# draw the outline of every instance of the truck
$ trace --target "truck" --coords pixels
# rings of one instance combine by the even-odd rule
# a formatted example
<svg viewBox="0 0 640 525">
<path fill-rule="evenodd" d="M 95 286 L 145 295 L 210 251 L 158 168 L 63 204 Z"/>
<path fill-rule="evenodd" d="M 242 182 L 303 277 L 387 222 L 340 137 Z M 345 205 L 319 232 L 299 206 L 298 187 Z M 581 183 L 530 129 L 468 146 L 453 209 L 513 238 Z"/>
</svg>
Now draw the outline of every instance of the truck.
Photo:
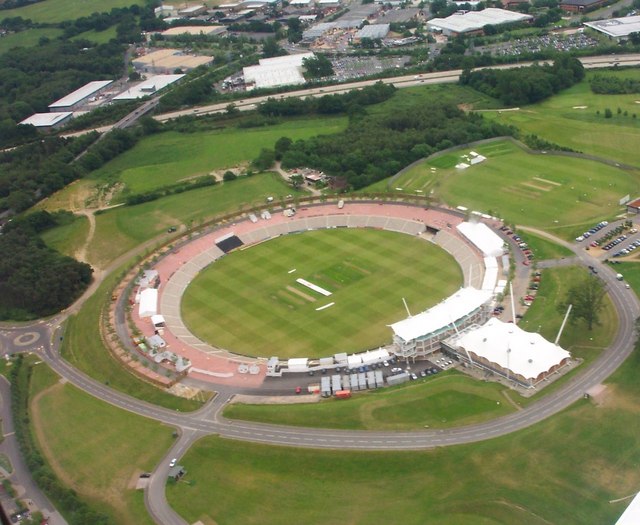
<svg viewBox="0 0 640 525">
<path fill-rule="evenodd" d="M 349 390 L 340 390 L 335 392 L 335 397 L 339 399 L 347 399 L 351 397 L 351 391 Z"/>
<path fill-rule="evenodd" d="M 623 279 L 623 275 L 619 273 L 616 275 L 616 279 L 619 281 L 622 281 Z"/>
</svg>

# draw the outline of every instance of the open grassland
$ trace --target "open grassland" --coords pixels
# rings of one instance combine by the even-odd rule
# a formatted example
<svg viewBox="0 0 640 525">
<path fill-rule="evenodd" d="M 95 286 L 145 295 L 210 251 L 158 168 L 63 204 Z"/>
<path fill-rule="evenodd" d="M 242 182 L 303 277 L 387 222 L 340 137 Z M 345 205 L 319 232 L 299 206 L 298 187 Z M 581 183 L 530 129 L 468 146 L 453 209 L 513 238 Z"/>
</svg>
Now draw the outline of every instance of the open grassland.
<svg viewBox="0 0 640 525">
<path fill-rule="evenodd" d="M 187 471 L 186 482 L 167 486 L 169 503 L 188 521 L 222 525 L 238 523 L 268 525 L 337 523 L 368 524 L 402 523 L 412 525 L 435 523 L 451 525 L 521 525 L 614 523 L 630 501 L 608 502 L 635 493 L 640 485 L 640 421 L 638 408 L 640 357 L 637 351 L 607 386 L 608 395 L 599 406 L 583 400 L 545 422 L 501 438 L 477 444 L 406 453 L 322 451 L 250 444 L 210 437 L 198 442 L 181 461 Z M 287 495 L 285 502 L 273 494 Z"/>
<path fill-rule="evenodd" d="M 510 141 L 497 141 L 470 149 L 466 148 L 442 155 L 415 166 L 394 181 L 392 191 L 396 188 L 411 192 L 419 191 L 426 195 L 432 193 L 438 199 L 452 206 L 463 206 L 471 210 L 478 210 L 499 216 L 511 224 L 521 224 L 549 229 L 586 226 L 605 218 L 610 218 L 620 211 L 619 199 L 625 195 L 637 193 L 640 186 L 637 172 L 623 170 L 597 162 L 563 156 L 529 154 Z M 463 169 L 454 168 L 458 163 L 468 161 L 467 156 L 471 150 L 488 157 L 486 161 Z"/>
<path fill-rule="evenodd" d="M 537 260 L 556 259 L 573 256 L 573 252 L 565 247 L 528 231 L 518 230 L 518 234 L 524 242 L 526 242 L 535 255 Z"/>
<path fill-rule="evenodd" d="M 290 357 L 295 356 L 323 356 L 372 348 L 390 342 L 392 333 L 387 325 L 407 317 L 401 298 L 405 298 L 414 312 L 432 306 L 461 286 L 461 269 L 449 254 L 422 239 L 397 233 L 359 229 L 317 230 L 283 237 L 228 255 L 202 272 L 187 289 L 182 302 L 184 321 L 196 335 L 214 344 L 246 355 Z M 296 282 L 300 277 L 331 292 L 332 296 L 326 297 Z M 336 304 L 320 311 L 316 310 L 330 303 Z"/>
<path fill-rule="evenodd" d="M 623 274 L 625 280 L 636 294 L 640 295 L 640 262 L 636 261 L 625 261 L 619 264 L 613 265 L 612 268 L 618 273 Z"/>
<path fill-rule="evenodd" d="M 55 23 L 68 20 L 75 20 L 81 17 L 88 16 L 95 12 L 109 12 L 114 8 L 121 8 L 128 7 L 135 4 L 140 5 L 144 4 L 144 0 L 47 0 L 23 7 L 0 11 L 0 18 L 21 17 L 25 19 L 30 19 L 35 22 L 50 23 Z"/>
<path fill-rule="evenodd" d="M 514 125 L 526 134 L 533 133 L 547 140 L 582 152 L 633 165 L 640 166 L 637 149 L 640 142 L 640 118 L 633 118 L 633 114 L 640 114 L 640 94 L 620 95 L 604 95 L 592 93 L 588 81 L 593 75 L 618 76 L 625 78 L 640 78 L 640 68 L 615 71 L 588 72 L 584 81 L 539 104 L 524 107 L 517 111 L 487 112 L 482 115 L 507 125 Z M 608 107 L 613 113 L 613 117 L 608 119 L 604 118 L 604 112 Z M 616 114 L 619 107 L 623 113 Z"/>
<path fill-rule="evenodd" d="M 73 37 L 72 40 L 88 40 L 97 44 L 101 44 L 108 43 L 112 39 L 117 38 L 116 26 L 114 25 L 102 31 L 91 30 L 82 33 Z"/>
<path fill-rule="evenodd" d="M 277 198 L 291 194 L 295 195 L 302 193 L 287 185 L 278 174 L 266 173 L 248 177 L 243 177 L 230 182 L 173 195 L 154 201 L 134 206 L 125 206 L 113 209 L 96 216 L 96 229 L 94 238 L 88 250 L 89 261 L 93 264 L 102 267 L 119 256 L 143 242 L 161 233 L 171 226 L 194 225 L 207 218 L 220 214 L 236 212 L 247 207 L 251 204 L 264 204 L 267 195 Z"/>
<path fill-rule="evenodd" d="M 290 425 L 330 428 L 373 430 L 402 430 L 419 429 L 424 427 L 437 428 L 471 424 L 504 415 L 514 410 L 502 393 L 509 389 L 499 384 L 479 382 L 456 372 L 446 372 L 392 388 L 370 391 L 356 396 L 348 401 L 332 399 L 314 404 L 273 405 L 258 405 L 236 404 L 228 405 L 223 414 L 229 418 Z M 511 396 L 520 399 L 517 394 L 510 392 Z M 419 365 L 412 367 L 417 370 Z"/>
<path fill-rule="evenodd" d="M 57 28 L 33 28 L 27 30 L 9 34 L 1 38 L 0 39 L 0 54 L 3 54 L 16 47 L 31 47 L 36 46 L 41 38 L 45 38 L 54 39 L 61 35 L 63 31 Z M 3 14 L 7 11 L 0 11 L 0 19 L 4 18 Z"/>
<path fill-rule="evenodd" d="M 89 222 L 86 216 L 79 216 L 69 223 L 44 232 L 41 236 L 45 243 L 52 248 L 57 250 L 66 255 L 73 256 L 81 247 L 89 231 Z"/>
<path fill-rule="evenodd" d="M 83 306 L 77 314 L 70 316 L 67 321 L 62 348 L 62 355 L 71 364 L 102 383 L 122 392 L 137 398 L 172 409 L 183 411 L 195 410 L 201 406 L 199 402 L 185 399 L 174 396 L 141 380 L 130 373 L 127 368 L 114 358 L 102 342 L 99 331 L 100 318 L 103 305 L 111 299 L 111 291 L 122 276 L 117 269 L 107 278 L 93 295 Z"/>
<path fill-rule="evenodd" d="M 140 497 L 134 494 L 133 487 L 139 473 L 151 471 L 172 443 L 172 430 L 161 424 L 116 408 L 93 397 L 68 384 L 52 383 L 58 379 L 44 364 L 34 369 L 32 392 L 42 392 L 31 401 L 31 413 L 36 436 L 40 447 L 57 476 L 67 485 L 96 507 L 110 516 L 113 523 L 137 525 L 155 523 L 148 515 Z"/>
<path fill-rule="evenodd" d="M 120 180 L 131 193 L 141 193 L 199 176 L 207 174 L 214 170 L 229 168 L 254 159 L 262 148 L 272 148 L 277 140 L 282 137 L 288 137 L 293 140 L 305 139 L 318 135 L 335 133 L 344 130 L 347 124 L 347 117 L 331 117 L 319 119 L 295 119 L 282 124 L 256 128 L 229 128 L 218 131 L 189 133 L 168 132 L 160 133 L 144 138 L 135 147 L 121 155 L 92 174 L 92 178 L 113 181 Z"/>
</svg>

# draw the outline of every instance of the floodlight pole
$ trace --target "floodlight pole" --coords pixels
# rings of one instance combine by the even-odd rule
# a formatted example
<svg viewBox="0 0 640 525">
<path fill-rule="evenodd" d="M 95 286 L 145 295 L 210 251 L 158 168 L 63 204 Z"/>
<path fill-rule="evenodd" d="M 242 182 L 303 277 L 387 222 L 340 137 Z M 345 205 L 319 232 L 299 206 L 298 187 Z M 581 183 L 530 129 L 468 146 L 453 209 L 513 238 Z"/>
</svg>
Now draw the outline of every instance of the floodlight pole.
<svg viewBox="0 0 640 525">
<path fill-rule="evenodd" d="M 572 309 L 572 304 L 570 304 L 568 308 L 562 323 L 560 329 L 554 342 L 555 345 L 558 345 L 558 343 L 569 316 Z"/>
</svg>

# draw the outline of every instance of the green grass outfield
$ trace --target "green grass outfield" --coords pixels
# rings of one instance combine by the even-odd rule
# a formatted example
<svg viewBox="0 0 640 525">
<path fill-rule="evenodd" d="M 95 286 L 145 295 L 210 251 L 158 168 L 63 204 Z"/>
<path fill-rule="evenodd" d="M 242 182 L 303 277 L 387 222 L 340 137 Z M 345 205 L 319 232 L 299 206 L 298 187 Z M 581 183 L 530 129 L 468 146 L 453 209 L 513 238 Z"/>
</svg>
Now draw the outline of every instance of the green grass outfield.
<svg viewBox="0 0 640 525">
<path fill-rule="evenodd" d="M 321 357 L 340 352 L 360 351 L 390 342 L 392 331 L 387 325 L 407 317 L 401 298 L 406 299 L 411 310 L 416 313 L 435 304 L 458 289 L 462 283 L 462 273 L 454 259 L 440 248 L 419 238 L 396 233 L 363 229 L 333 229 L 290 235 L 230 254 L 203 271 L 186 290 L 182 303 L 183 320 L 197 336 L 214 344 L 242 354 L 267 357 L 275 355 L 284 358 L 296 356 Z M 305 279 L 332 292 L 331 297 L 325 297 L 297 283 L 296 278 Z M 315 310 L 332 302 L 336 304 L 322 311 Z"/>
<path fill-rule="evenodd" d="M 111 406 L 81 391 L 69 384 L 57 383 L 58 377 L 42 363 L 34 369 L 32 394 L 44 392 L 31 401 L 31 415 L 40 447 L 58 477 L 99 510 L 109 515 L 112 523 L 138 525 L 154 523 L 141 504 L 143 493 L 134 491 L 130 484 L 136 473 L 150 472 L 173 442 L 172 429 L 164 425 Z"/>
<path fill-rule="evenodd" d="M 272 148 L 278 139 L 285 136 L 295 141 L 318 135 L 335 133 L 344 130 L 347 124 L 347 117 L 331 117 L 319 119 L 295 119 L 282 124 L 256 128 L 230 128 L 212 132 L 181 133 L 175 132 L 160 133 L 144 138 L 133 148 L 91 174 L 92 178 L 112 180 L 120 180 L 131 193 L 140 193 L 149 191 L 194 177 L 208 174 L 213 170 L 228 168 L 255 159 L 262 148 Z"/>
<path fill-rule="evenodd" d="M 173 195 L 153 201 L 134 206 L 122 206 L 96 216 L 96 231 L 88 250 L 88 258 L 91 263 L 102 267 L 141 243 L 163 232 L 170 226 L 189 225 L 220 214 L 236 212 L 246 208 L 251 204 L 264 204 L 266 197 L 271 196 L 278 199 L 289 194 L 297 195 L 302 193 L 286 184 L 279 175 L 271 172 L 247 177 L 242 177 L 230 182 Z"/>
<path fill-rule="evenodd" d="M 45 0 L 34 4 L 22 7 L 0 11 L 0 19 L 4 18 L 19 17 L 30 19 L 35 22 L 50 23 L 55 23 L 67 20 L 73 20 L 90 15 L 95 12 L 109 12 L 114 8 L 121 8 L 128 7 L 132 5 L 144 5 L 144 0 Z"/>
<path fill-rule="evenodd" d="M 16 47 L 31 47 L 36 46 L 41 38 L 45 38 L 54 39 L 61 35 L 63 31 L 57 28 L 36 28 L 6 35 L 0 39 L 0 54 L 3 54 Z M 0 11 L 0 19 L 4 18 L 3 14 L 6 11 Z"/>
<path fill-rule="evenodd" d="M 372 430 L 414 430 L 426 427 L 439 428 L 472 424 L 508 414 L 516 409 L 504 397 L 507 390 L 512 398 L 520 400 L 520 396 L 500 384 L 480 382 L 456 372 L 445 372 L 395 387 L 369 391 L 355 396 L 348 401 L 333 399 L 311 404 L 265 405 L 231 404 L 225 408 L 224 416 L 230 418 L 288 425 L 329 428 Z M 411 368 L 417 370 L 423 368 L 417 364 Z"/>
<path fill-rule="evenodd" d="M 500 216 L 511 224 L 522 224 L 551 230 L 573 228 L 579 229 L 605 218 L 610 218 L 620 212 L 619 199 L 628 194 L 634 195 L 640 190 L 639 177 L 640 172 L 631 172 L 597 162 L 562 156 L 529 154 L 510 141 L 498 141 L 472 148 L 464 148 L 436 157 L 409 170 L 395 181 L 390 191 L 397 187 L 410 192 L 421 190 L 423 195 L 432 192 L 435 197 L 452 206 L 462 206 Z M 472 150 L 486 156 L 487 160 L 463 170 L 456 169 L 455 165 L 465 160 L 461 155 L 467 155 Z"/>
<path fill-rule="evenodd" d="M 616 71 L 601 70 L 587 73 L 586 80 L 539 104 L 523 107 L 518 111 L 500 112 L 484 112 L 483 116 L 507 125 L 514 125 L 526 134 L 533 133 L 547 140 L 576 150 L 640 167 L 638 155 L 638 146 L 640 139 L 640 94 L 622 95 L 602 95 L 592 93 L 588 81 L 595 74 L 620 76 L 626 78 L 640 78 L 640 68 Z M 611 109 L 614 115 L 610 120 L 603 117 L 606 108 Z M 618 107 L 627 112 L 627 116 L 617 114 Z M 635 119 L 631 116 L 635 113 L 639 116 Z"/>
<path fill-rule="evenodd" d="M 598 407 L 583 399 L 560 414 L 534 426 L 501 438 L 470 445 L 434 449 L 430 451 L 390 452 L 327 451 L 268 446 L 209 437 L 202 440 L 189 450 L 181 462 L 188 471 L 184 482 L 167 486 L 167 497 L 172 507 L 190 523 L 200 520 L 204 523 L 278 525 L 343 523 L 369 525 L 400 523 L 408 525 L 438 524 L 449 525 L 555 525 L 613 524 L 629 503 L 629 499 L 612 504 L 608 501 L 635 494 L 640 486 L 640 423 L 637 400 L 640 393 L 640 356 L 637 351 L 609 382 L 607 402 Z"/>
</svg>

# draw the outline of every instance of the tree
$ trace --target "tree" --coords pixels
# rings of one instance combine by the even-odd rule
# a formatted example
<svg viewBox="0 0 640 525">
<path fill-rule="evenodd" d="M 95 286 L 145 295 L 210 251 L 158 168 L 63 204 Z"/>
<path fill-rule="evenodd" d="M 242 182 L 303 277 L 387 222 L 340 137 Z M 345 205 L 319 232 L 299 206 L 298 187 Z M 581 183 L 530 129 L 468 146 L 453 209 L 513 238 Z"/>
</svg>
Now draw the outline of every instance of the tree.
<svg viewBox="0 0 640 525">
<path fill-rule="evenodd" d="M 606 290 L 603 281 L 596 277 L 589 275 L 585 279 L 571 287 L 568 291 L 564 302 L 559 305 L 559 310 L 565 311 L 569 304 L 573 305 L 570 319 L 573 323 L 577 319 L 581 319 L 586 322 L 588 330 L 592 330 L 594 324 L 599 324 L 599 316 L 600 312 L 604 306 L 604 302 Z"/>
<path fill-rule="evenodd" d="M 237 179 L 237 175 L 231 171 L 229 170 L 223 174 L 223 181 L 225 182 L 229 182 Z"/>
<path fill-rule="evenodd" d="M 297 188 L 301 187 L 304 182 L 304 179 L 302 175 L 298 174 L 293 174 L 289 179 L 289 181 L 293 187 L 293 188 Z"/>
<path fill-rule="evenodd" d="M 286 53 L 278 44 L 275 38 L 269 38 L 265 39 L 263 46 L 263 56 L 266 58 L 281 56 Z"/>
<path fill-rule="evenodd" d="M 303 59 L 303 65 L 306 70 L 305 77 L 313 79 L 331 76 L 334 72 L 331 62 L 325 55 L 320 54 L 313 57 Z"/>
</svg>

